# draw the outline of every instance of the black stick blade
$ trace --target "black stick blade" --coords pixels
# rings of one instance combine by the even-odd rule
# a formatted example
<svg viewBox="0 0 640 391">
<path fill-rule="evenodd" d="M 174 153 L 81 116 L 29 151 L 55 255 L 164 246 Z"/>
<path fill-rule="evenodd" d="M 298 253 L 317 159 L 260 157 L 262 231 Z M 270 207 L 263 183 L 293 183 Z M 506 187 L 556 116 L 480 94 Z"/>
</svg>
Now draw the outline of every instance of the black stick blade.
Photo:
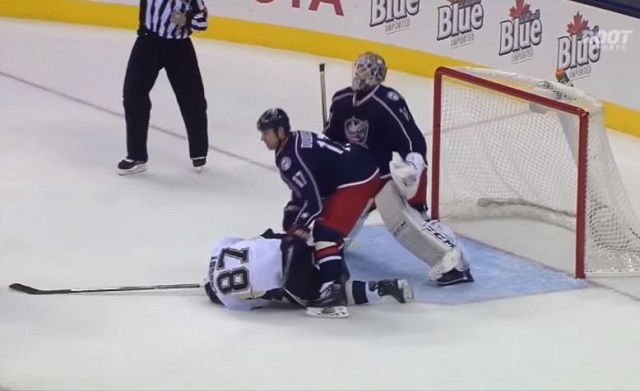
<svg viewBox="0 0 640 391">
<path fill-rule="evenodd" d="M 19 283 L 14 283 L 9 286 L 10 290 L 11 289 L 28 294 L 32 295 L 43 294 L 44 292 L 38 289 Z"/>
</svg>

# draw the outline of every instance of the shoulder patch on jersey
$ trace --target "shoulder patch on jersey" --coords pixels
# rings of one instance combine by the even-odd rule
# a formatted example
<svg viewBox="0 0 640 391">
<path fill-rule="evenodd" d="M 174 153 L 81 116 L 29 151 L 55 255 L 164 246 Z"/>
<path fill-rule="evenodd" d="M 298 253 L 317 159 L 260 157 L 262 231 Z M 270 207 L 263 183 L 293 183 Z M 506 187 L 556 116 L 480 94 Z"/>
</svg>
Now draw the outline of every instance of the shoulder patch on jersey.
<svg viewBox="0 0 640 391">
<path fill-rule="evenodd" d="M 387 98 L 393 101 L 399 101 L 400 99 L 400 95 L 394 91 L 388 91 L 387 94 Z"/>
<path fill-rule="evenodd" d="M 280 166 L 283 171 L 287 171 L 291 166 L 292 162 L 290 158 L 288 156 L 284 156 L 280 163 Z"/>
</svg>

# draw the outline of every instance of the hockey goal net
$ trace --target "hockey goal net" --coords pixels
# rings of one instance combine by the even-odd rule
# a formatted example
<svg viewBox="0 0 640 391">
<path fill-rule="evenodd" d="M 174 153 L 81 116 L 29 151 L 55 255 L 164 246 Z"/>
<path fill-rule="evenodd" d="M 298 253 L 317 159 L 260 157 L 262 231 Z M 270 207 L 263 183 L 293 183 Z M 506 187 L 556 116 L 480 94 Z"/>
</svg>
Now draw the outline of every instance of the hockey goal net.
<svg viewBox="0 0 640 391">
<path fill-rule="evenodd" d="M 432 214 L 434 218 L 448 219 L 517 218 L 538 220 L 575 231 L 575 276 L 581 278 L 590 275 L 612 275 L 640 273 L 640 226 L 625 190 L 608 142 L 607 130 L 604 125 L 602 104 L 592 96 L 572 86 L 508 72 L 485 69 L 454 69 L 441 67 L 436 72 L 434 83 L 434 106 L 432 154 Z"/>
</svg>

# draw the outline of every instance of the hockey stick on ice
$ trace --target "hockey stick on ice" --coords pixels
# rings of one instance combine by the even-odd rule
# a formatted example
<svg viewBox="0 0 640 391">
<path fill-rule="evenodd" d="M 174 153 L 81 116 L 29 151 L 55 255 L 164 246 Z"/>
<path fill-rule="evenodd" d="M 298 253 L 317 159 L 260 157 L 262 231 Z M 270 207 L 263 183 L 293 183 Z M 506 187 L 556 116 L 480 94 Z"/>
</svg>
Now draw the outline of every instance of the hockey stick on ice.
<svg viewBox="0 0 640 391">
<path fill-rule="evenodd" d="M 322 112 L 323 126 L 323 130 L 328 125 L 327 112 L 326 86 L 325 79 L 325 69 L 326 63 L 320 63 L 319 66 L 320 81 L 321 97 Z"/>
<path fill-rule="evenodd" d="M 203 288 L 205 283 L 183 284 L 153 285 L 139 286 L 104 287 L 104 288 L 61 289 L 43 290 L 19 283 L 13 283 L 8 288 L 31 295 L 41 295 L 64 294 L 87 293 L 112 292 L 137 291 L 156 290 L 185 289 Z"/>
</svg>

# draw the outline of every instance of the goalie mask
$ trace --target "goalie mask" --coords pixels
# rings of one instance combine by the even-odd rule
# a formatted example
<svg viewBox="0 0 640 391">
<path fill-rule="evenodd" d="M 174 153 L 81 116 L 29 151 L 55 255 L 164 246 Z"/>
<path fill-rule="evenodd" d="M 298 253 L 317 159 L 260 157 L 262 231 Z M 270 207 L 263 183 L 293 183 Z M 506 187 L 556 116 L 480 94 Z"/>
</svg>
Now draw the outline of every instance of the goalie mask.
<svg viewBox="0 0 640 391">
<path fill-rule="evenodd" d="M 377 54 L 371 52 L 367 52 L 360 55 L 355 61 L 353 66 L 352 83 L 352 88 L 356 91 L 362 91 L 371 90 L 385 80 L 387 70 L 385 60 Z"/>
</svg>

